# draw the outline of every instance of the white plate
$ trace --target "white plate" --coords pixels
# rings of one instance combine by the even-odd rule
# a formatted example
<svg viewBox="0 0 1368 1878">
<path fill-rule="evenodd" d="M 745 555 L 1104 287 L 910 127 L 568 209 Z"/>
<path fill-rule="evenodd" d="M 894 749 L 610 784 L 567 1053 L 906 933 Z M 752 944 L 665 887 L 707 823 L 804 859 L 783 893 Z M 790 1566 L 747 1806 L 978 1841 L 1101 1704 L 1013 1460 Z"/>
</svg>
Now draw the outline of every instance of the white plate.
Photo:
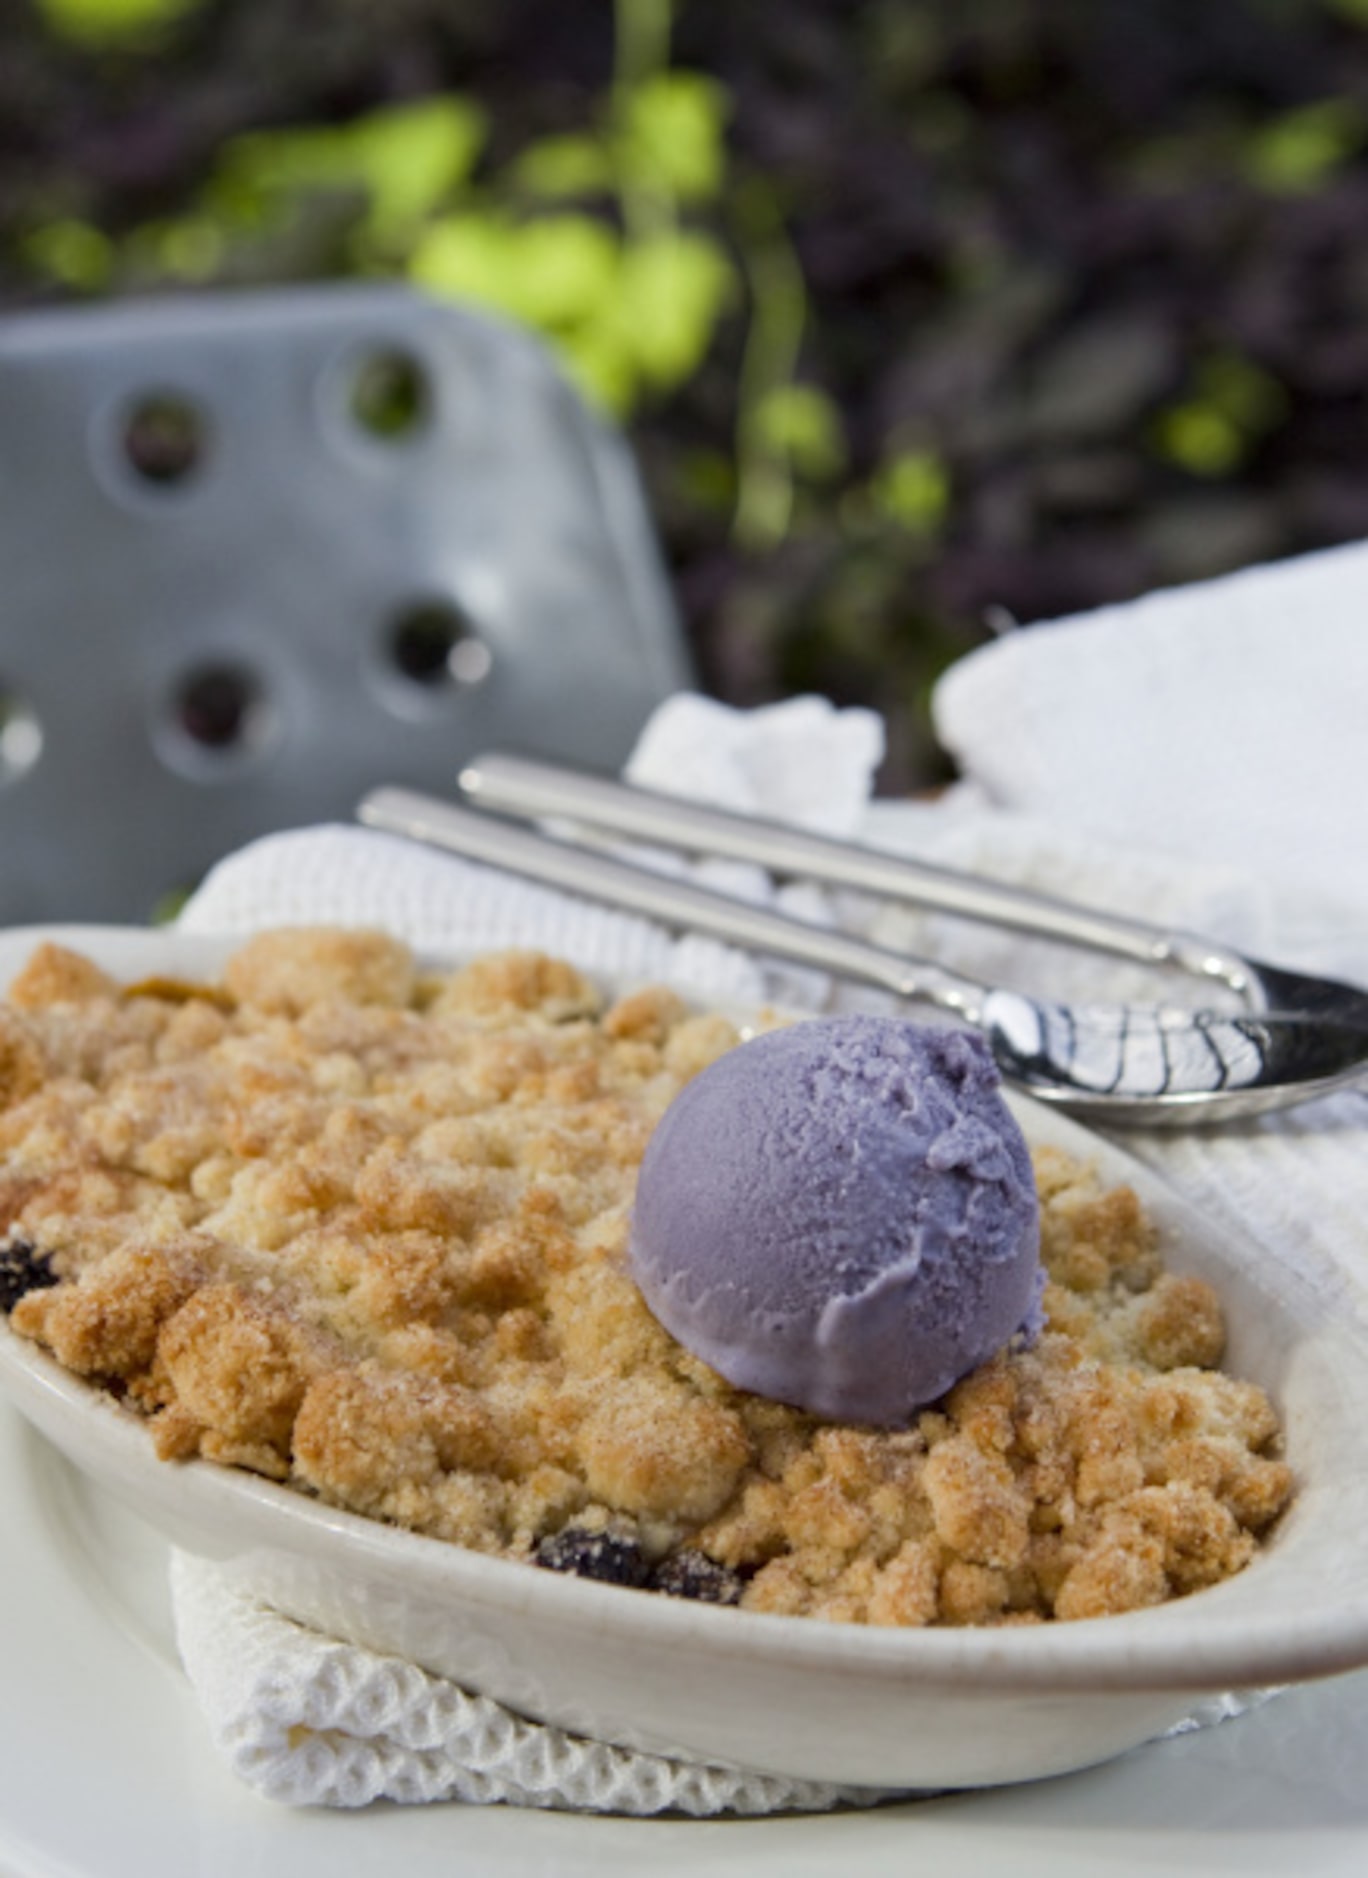
<svg viewBox="0 0 1368 1878">
<path fill-rule="evenodd" d="M 162 1539 L 96 1489 L 12 1412 L 0 1406 L 0 1608 L 5 1617 L 0 1697 L 0 1878 L 393 1878 L 604 1878 L 605 1873 L 687 1878 L 824 1878 L 843 1868 L 874 1878 L 956 1869 L 977 1878 L 1207 1878 L 1219 1871 L 1255 1878 L 1361 1878 L 1368 1865 L 1368 1672 L 1289 1691 L 1235 1722 L 1135 1750 L 1100 1769 L 1021 1786 L 833 1817 L 704 1823 L 586 1818 L 491 1807 L 373 1807 L 360 1813 L 290 1812 L 236 1783 L 212 1753 L 204 1723 L 174 1662 Z"/>
<path fill-rule="evenodd" d="M 1180 1206 L 1146 1171 L 1053 1113 L 1021 1105 L 1028 1134 L 1095 1156 L 1105 1175 L 1131 1179 L 1171 1242 L 1172 1262 L 1216 1280 L 1231 1322 L 1230 1367 L 1267 1385 L 1280 1403 L 1299 1486 L 1297 1498 L 1276 1539 L 1241 1576 L 1193 1598 L 1125 1617 L 1015 1631 L 883 1631 L 714 1609 L 533 1571 L 332 1511 L 273 1484 L 199 1462 L 172 1468 L 155 1460 L 142 1425 L 107 1397 L 90 1391 L 7 1331 L 0 1335 L 0 1383 L 18 1407 L 80 1466 L 182 1544 L 224 1558 L 281 1610 L 334 1633 L 409 1657 L 530 1713 L 605 1739 L 810 1777 L 898 1786 L 986 1785 L 1054 1773 L 1114 1756 L 1178 1720 L 1200 1694 L 1330 1674 L 1368 1661 L 1368 1362 L 1302 1287 Z M 89 929 L 69 936 L 116 973 L 210 970 L 226 947 L 169 934 Z M 34 933 L 0 936 L 0 982 L 29 950 Z"/>
</svg>

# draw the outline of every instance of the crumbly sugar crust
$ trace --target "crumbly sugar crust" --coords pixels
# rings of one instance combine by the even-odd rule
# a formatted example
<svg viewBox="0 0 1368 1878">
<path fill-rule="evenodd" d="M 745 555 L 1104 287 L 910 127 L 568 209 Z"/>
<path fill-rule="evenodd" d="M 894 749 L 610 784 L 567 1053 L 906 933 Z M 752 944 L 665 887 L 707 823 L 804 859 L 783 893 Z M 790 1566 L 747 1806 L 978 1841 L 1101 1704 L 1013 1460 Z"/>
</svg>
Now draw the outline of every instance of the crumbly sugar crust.
<svg viewBox="0 0 1368 1878">
<path fill-rule="evenodd" d="M 540 954 L 507 952 L 434 976 L 383 932 L 318 928 L 267 932 L 242 944 L 214 986 L 159 979 L 119 986 L 87 958 L 51 944 L 38 948 L 0 1008 L 0 1229 L 11 1327 L 145 1416 L 158 1453 L 170 1463 L 194 1455 L 249 1469 L 356 1512 L 488 1553 L 591 1571 L 769 1612 L 882 1625 L 1035 1623 L 1133 1610 L 1210 1585 L 1243 1567 L 1293 1491 L 1274 1411 L 1262 1389 L 1222 1372 L 1223 1312 L 1207 1283 L 1166 1270 L 1137 1197 L 1054 1150 L 1037 1154 L 1048 1328 L 1034 1348 L 1004 1350 L 901 1431 L 839 1425 L 736 1390 L 670 1338 L 649 1314 L 624 1262 L 635 1172 L 652 1127 L 682 1083 L 739 1040 L 732 1024 L 654 988 L 606 1002 L 576 969 Z"/>
</svg>

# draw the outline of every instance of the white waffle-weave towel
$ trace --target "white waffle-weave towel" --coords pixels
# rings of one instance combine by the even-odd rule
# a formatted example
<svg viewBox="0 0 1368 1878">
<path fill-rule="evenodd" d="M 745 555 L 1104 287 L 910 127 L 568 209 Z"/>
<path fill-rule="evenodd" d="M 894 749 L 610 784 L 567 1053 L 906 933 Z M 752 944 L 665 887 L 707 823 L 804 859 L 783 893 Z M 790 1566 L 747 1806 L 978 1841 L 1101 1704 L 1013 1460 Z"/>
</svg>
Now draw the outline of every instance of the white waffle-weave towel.
<svg viewBox="0 0 1368 1878">
<path fill-rule="evenodd" d="M 526 1720 L 490 1698 L 474 1694 L 411 1663 L 331 1639 L 282 1617 L 253 1599 L 221 1568 L 176 1552 L 170 1566 L 179 1651 L 217 1744 L 235 1773 L 264 1796 L 290 1804 L 356 1808 L 380 1799 L 409 1804 L 452 1800 L 639 1816 L 670 1812 L 695 1817 L 825 1811 L 844 1804 L 868 1805 L 886 1797 L 876 1791 L 699 1764 L 599 1742 Z"/>
</svg>

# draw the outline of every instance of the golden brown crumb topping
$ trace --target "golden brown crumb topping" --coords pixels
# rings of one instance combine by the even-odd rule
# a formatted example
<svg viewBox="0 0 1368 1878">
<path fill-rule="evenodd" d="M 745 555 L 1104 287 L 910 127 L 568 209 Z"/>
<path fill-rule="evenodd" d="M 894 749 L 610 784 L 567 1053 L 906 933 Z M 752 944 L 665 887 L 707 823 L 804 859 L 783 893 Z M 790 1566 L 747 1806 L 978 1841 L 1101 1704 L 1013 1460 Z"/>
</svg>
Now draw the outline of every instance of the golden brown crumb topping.
<svg viewBox="0 0 1368 1878">
<path fill-rule="evenodd" d="M 381 932 L 297 929 L 264 934 L 240 946 L 215 987 L 159 978 L 121 989 L 88 960 L 50 944 L 34 953 L 0 1012 L 0 1260 L 43 1276 L 13 1302 L 11 1325 L 143 1413 L 163 1458 L 199 1456 L 256 1470 L 340 1506 L 469 1547 L 784 1613 L 886 1625 L 1018 1623 L 1128 1611 L 1206 1586 L 1240 1569 L 1292 1491 L 1273 1410 L 1261 1389 L 1222 1373 L 1222 1310 L 1209 1285 L 1165 1271 L 1136 1196 L 1053 1150 L 1037 1155 L 1049 1327 L 1034 1348 L 1003 1351 L 903 1431 L 841 1426 L 733 1389 L 656 1324 L 628 1273 L 624 1254 L 636 1169 L 653 1126 L 681 1084 L 738 1040 L 732 1025 L 655 988 L 608 1003 L 567 963 L 509 952 L 440 976 L 420 971 L 406 948 Z"/>
</svg>

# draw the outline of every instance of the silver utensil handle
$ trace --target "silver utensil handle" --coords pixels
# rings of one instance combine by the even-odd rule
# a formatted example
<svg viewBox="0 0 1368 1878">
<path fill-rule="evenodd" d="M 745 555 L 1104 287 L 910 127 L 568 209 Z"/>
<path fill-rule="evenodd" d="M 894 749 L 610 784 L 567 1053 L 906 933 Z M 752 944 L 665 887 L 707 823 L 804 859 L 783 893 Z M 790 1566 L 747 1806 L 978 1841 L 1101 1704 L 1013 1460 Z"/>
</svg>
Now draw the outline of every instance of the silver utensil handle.
<svg viewBox="0 0 1368 1878">
<path fill-rule="evenodd" d="M 930 963 L 914 960 L 836 931 L 829 931 L 710 891 L 680 879 L 636 867 L 597 850 L 563 842 L 493 816 L 403 788 L 388 786 L 371 791 L 358 806 L 358 818 L 365 824 L 414 839 L 581 896 L 604 901 L 676 929 L 688 929 L 777 958 L 815 968 L 955 1012 L 972 1023 L 980 1020 L 986 989 Z"/>
<path fill-rule="evenodd" d="M 1151 965 L 1168 965 L 1244 990 L 1249 970 L 1240 956 L 1197 935 L 1169 931 L 1137 920 L 1081 907 L 1024 889 L 746 816 L 508 754 L 488 752 L 465 765 L 458 776 L 463 793 L 481 807 L 527 816 L 568 818 L 644 842 L 753 862 L 776 874 L 816 880 L 1109 953 Z"/>
</svg>

